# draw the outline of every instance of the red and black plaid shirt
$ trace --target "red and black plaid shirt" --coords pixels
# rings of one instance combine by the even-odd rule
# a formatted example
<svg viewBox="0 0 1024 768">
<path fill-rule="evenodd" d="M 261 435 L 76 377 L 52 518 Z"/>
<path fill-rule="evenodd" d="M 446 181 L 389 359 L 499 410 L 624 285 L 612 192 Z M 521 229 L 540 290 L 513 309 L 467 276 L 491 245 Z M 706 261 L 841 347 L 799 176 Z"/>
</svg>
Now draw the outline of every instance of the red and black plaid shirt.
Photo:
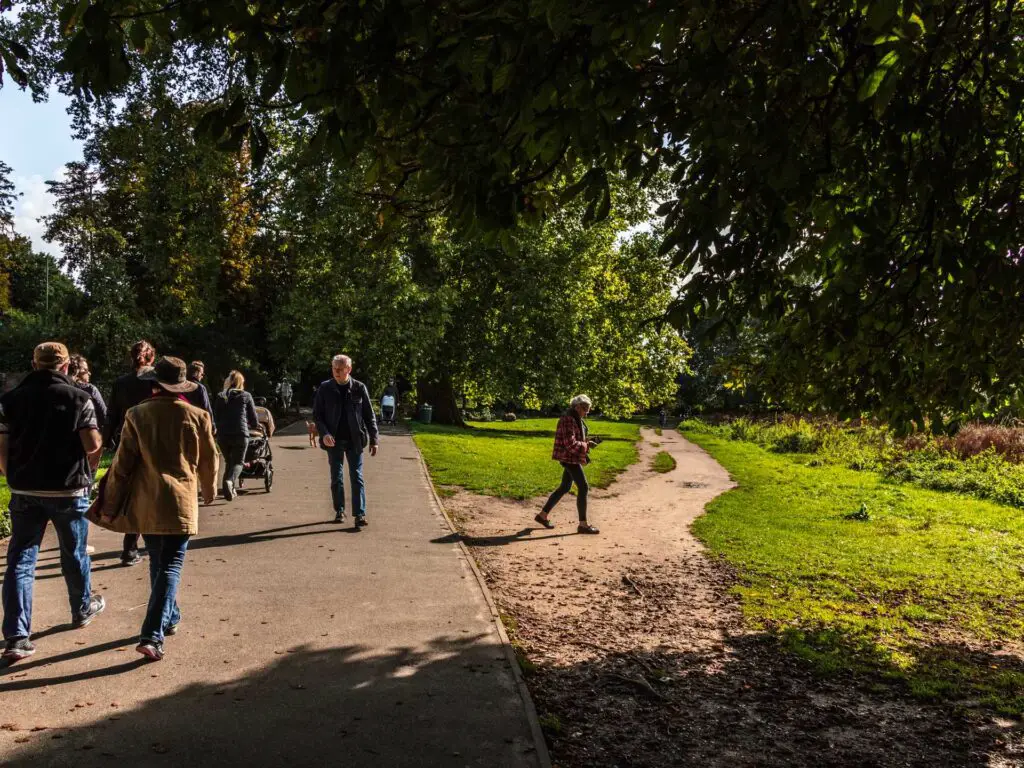
<svg viewBox="0 0 1024 768">
<path fill-rule="evenodd" d="M 586 432 L 583 422 L 570 410 L 559 419 L 556 429 L 552 458 L 557 461 L 572 464 L 588 464 L 589 445 L 586 438 Z"/>
</svg>

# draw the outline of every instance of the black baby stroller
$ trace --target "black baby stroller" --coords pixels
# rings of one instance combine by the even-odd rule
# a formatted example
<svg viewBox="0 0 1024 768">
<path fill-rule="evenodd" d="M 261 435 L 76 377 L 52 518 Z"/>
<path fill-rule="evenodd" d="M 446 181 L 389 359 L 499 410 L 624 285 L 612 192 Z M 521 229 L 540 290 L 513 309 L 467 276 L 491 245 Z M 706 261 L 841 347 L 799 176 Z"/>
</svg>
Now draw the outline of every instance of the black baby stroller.
<svg viewBox="0 0 1024 768">
<path fill-rule="evenodd" d="M 263 479 L 265 490 L 269 493 L 273 484 L 274 473 L 272 459 L 272 452 L 269 439 L 263 433 L 254 433 L 249 440 L 240 477 L 244 479 Z"/>
</svg>

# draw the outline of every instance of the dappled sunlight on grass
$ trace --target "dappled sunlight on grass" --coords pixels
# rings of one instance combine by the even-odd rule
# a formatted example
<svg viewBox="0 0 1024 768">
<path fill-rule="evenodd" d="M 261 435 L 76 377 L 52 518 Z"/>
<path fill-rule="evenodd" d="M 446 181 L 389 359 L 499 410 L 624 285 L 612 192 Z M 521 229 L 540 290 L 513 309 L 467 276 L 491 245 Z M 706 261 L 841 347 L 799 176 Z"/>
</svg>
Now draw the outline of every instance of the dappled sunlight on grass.
<svg viewBox="0 0 1024 768">
<path fill-rule="evenodd" d="M 740 486 L 710 503 L 706 514 L 695 522 L 694 531 L 711 549 L 738 567 L 744 610 L 752 624 L 783 632 L 790 648 L 823 668 L 872 669 L 902 680 L 918 695 L 979 696 L 1001 711 L 1024 713 L 1024 669 L 1015 656 L 998 665 L 972 663 L 968 647 L 987 641 L 1024 641 L 1024 520 L 1017 509 L 995 503 L 886 482 L 879 473 L 832 466 L 806 466 L 806 457 L 773 453 L 752 444 L 697 431 L 686 435 L 710 452 L 736 479 Z"/>
</svg>

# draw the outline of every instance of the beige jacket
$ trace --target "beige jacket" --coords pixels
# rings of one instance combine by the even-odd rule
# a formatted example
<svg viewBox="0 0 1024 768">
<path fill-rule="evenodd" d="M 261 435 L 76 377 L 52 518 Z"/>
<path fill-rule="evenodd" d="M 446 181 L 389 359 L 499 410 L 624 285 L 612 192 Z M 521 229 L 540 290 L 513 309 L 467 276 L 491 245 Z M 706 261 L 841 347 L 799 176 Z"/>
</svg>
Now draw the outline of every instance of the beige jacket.
<svg viewBox="0 0 1024 768">
<path fill-rule="evenodd" d="M 205 498 L 214 498 L 218 464 L 217 454 L 209 413 L 182 400 L 168 396 L 156 396 L 128 410 L 118 449 L 110 468 L 102 506 L 102 514 L 115 516 L 109 528 L 117 531 L 147 534 L 198 534 L 198 496 L 201 487 Z"/>
</svg>

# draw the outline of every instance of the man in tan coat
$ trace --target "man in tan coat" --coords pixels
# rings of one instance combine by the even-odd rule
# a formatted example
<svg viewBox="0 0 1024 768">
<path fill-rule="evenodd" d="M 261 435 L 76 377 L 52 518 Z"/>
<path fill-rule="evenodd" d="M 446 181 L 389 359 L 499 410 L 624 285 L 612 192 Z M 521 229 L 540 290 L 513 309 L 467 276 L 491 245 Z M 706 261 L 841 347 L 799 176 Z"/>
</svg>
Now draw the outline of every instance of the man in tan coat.
<svg viewBox="0 0 1024 768">
<path fill-rule="evenodd" d="M 164 357 L 157 361 L 153 370 L 140 376 L 152 384 L 153 396 L 127 411 L 119 445 L 100 504 L 100 524 L 117 531 L 142 533 L 149 554 L 152 590 L 137 651 L 151 660 L 162 660 L 164 636 L 175 634 L 181 617 L 176 598 L 189 537 L 198 533 L 198 495 L 200 490 L 206 505 L 214 501 L 217 472 L 217 455 L 209 413 L 188 403 L 181 394 L 196 389 L 196 383 L 187 380 L 185 362 L 175 357 Z"/>
</svg>

